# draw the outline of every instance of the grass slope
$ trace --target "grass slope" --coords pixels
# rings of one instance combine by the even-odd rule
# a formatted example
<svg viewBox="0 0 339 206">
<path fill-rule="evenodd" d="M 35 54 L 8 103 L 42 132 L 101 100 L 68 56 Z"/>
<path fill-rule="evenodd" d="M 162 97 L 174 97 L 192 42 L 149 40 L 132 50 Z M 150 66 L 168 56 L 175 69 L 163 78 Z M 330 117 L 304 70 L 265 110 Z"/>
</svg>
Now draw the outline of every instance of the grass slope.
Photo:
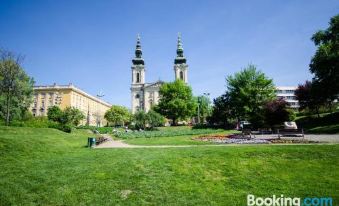
<svg viewBox="0 0 339 206">
<path fill-rule="evenodd" d="M 332 113 L 325 113 L 320 115 L 320 118 L 316 115 L 298 117 L 296 120 L 297 125 L 301 128 L 304 128 L 307 133 L 320 134 L 325 134 L 323 133 L 330 134 L 338 134 L 339 132 L 339 112 L 336 112 Z"/>
<path fill-rule="evenodd" d="M 111 149 L 89 149 L 85 147 L 88 135 L 85 131 L 78 131 L 73 134 L 68 134 L 52 129 L 22 128 L 0 127 L 0 205 L 154 205 L 245 205 L 248 192 L 260 196 L 267 196 L 283 194 L 287 196 L 329 196 L 334 198 L 334 204 L 338 204 L 339 184 L 338 176 L 339 166 L 339 145 L 263 146 L 212 147 L 183 148 Z"/>
<path fill-rule="evenodd" d="M 174 136 L 170 136 L 170 134 L 168 131 L 166 132 L 169 136 L 152 137 L 146 138 L 148 137 L 131 138 L 127 139 L 123 139 L 123 141 L 129 144 L 140 145 L 198 145 L 215 144 L 211 142 L 205 142 L 201 141 L 193 140 L 194 137 L 205 136 L 205 135 L 201 134 L 201 131 L 196 134 L 192 135 Z M 212 135 L 230 134 L 239 133 L 239 131 L 233 130 L 214 130 L 214 132 L 212 131 L 208 131 L 206 135 Z"/>
</svg>

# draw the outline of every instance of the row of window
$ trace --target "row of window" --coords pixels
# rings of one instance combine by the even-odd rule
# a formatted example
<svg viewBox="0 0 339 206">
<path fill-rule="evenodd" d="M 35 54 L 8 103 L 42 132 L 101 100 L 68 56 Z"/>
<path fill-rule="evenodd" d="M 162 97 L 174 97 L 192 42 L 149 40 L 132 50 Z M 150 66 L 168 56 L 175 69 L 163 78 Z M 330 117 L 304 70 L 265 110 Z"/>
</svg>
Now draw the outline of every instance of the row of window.
<svg viewBox="0 0 339 206">
<path fill-rule="evenodd" d="M 295 90 L 277 90 L 275 91 L 279 94 L 294 94 Z"/>
</svg>

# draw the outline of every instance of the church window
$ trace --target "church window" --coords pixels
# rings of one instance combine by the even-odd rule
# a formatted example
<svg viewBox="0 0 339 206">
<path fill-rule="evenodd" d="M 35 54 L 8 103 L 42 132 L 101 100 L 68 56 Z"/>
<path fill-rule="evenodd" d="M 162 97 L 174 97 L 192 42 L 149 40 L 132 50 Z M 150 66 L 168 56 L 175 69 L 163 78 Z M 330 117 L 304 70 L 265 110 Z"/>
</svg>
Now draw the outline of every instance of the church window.
<svg viewBox="0 0 339 206">
<path fill-rule="evenodd" d="M 184 75 L 182 71 L 180 71 L 180 79 L 183 80 L 184 80 Z"/>
<path fill-rule="evenodd" d="M 140 95 L 138 94 L 136 94 L 135 98 L 138 99 L 140 98 Z"/>
<path fill-rule="evenodd" d="M 139 71 L 136 75 L 136 82 L 139 83 L 140 83 L 140 75 Z"/>
</svg>

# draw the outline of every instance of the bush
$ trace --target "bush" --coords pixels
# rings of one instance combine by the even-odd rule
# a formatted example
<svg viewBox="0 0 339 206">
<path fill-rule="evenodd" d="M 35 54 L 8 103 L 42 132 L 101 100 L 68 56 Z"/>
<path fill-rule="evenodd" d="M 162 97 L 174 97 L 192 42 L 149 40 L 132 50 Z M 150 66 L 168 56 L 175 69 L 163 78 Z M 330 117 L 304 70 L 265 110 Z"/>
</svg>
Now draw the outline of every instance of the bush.
<svg viewBox="0 0 339 206">
<path fill-rule="evenodd" d="M 10 125 L 13 126 L 22 127 L 26 127 L 43 128 L 48 128 L 50 123 L 50 121 L 46 118 L 48 117 L 34 117 L 32 118 L 24 121 L 20 121 L 16 120 L 12 121 Z"/>
<path fill-rule="evenodd" d="M 49 120 L 57 122 L 60 122 L 63 115 L 63 111 L 57 106 L 53 106 L 49 108 L 47 114 Z"/>
<path fill-rule="evenodd" d="M 58 124 L 58 129 L 65 132 L 70 133 L 71 133 L 73 129 L 73 125 L 69 124 Z"/>
</svg>

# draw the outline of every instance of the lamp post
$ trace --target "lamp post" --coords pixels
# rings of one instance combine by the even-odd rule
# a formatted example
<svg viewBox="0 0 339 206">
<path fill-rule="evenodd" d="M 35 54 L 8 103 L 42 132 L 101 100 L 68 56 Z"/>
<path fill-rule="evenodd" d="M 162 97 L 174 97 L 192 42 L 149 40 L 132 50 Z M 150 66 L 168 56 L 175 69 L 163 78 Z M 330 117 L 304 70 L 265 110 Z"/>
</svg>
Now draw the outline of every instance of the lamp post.
<svg viewBox="0 0 339 206">
<path fill-rule="evenodd" d="M 200 106 L 201 98 L 202 97 L 198 96 L 198 124 L 200 124 Z"/>
<path fill-rule="evenodd" d="M 100 104 L 97 104 L 96 111 L 96 121 L 97 127 L 100 127 L 101 125 L 101 118 L 102 118 L 99 110 L 101 110 L 97 107 L 100 107 Z M 99 93 L 100 94 L 95 95 L 101 100 L 101 98 L 105 96 L 101 90 Z"/>
</svg>

